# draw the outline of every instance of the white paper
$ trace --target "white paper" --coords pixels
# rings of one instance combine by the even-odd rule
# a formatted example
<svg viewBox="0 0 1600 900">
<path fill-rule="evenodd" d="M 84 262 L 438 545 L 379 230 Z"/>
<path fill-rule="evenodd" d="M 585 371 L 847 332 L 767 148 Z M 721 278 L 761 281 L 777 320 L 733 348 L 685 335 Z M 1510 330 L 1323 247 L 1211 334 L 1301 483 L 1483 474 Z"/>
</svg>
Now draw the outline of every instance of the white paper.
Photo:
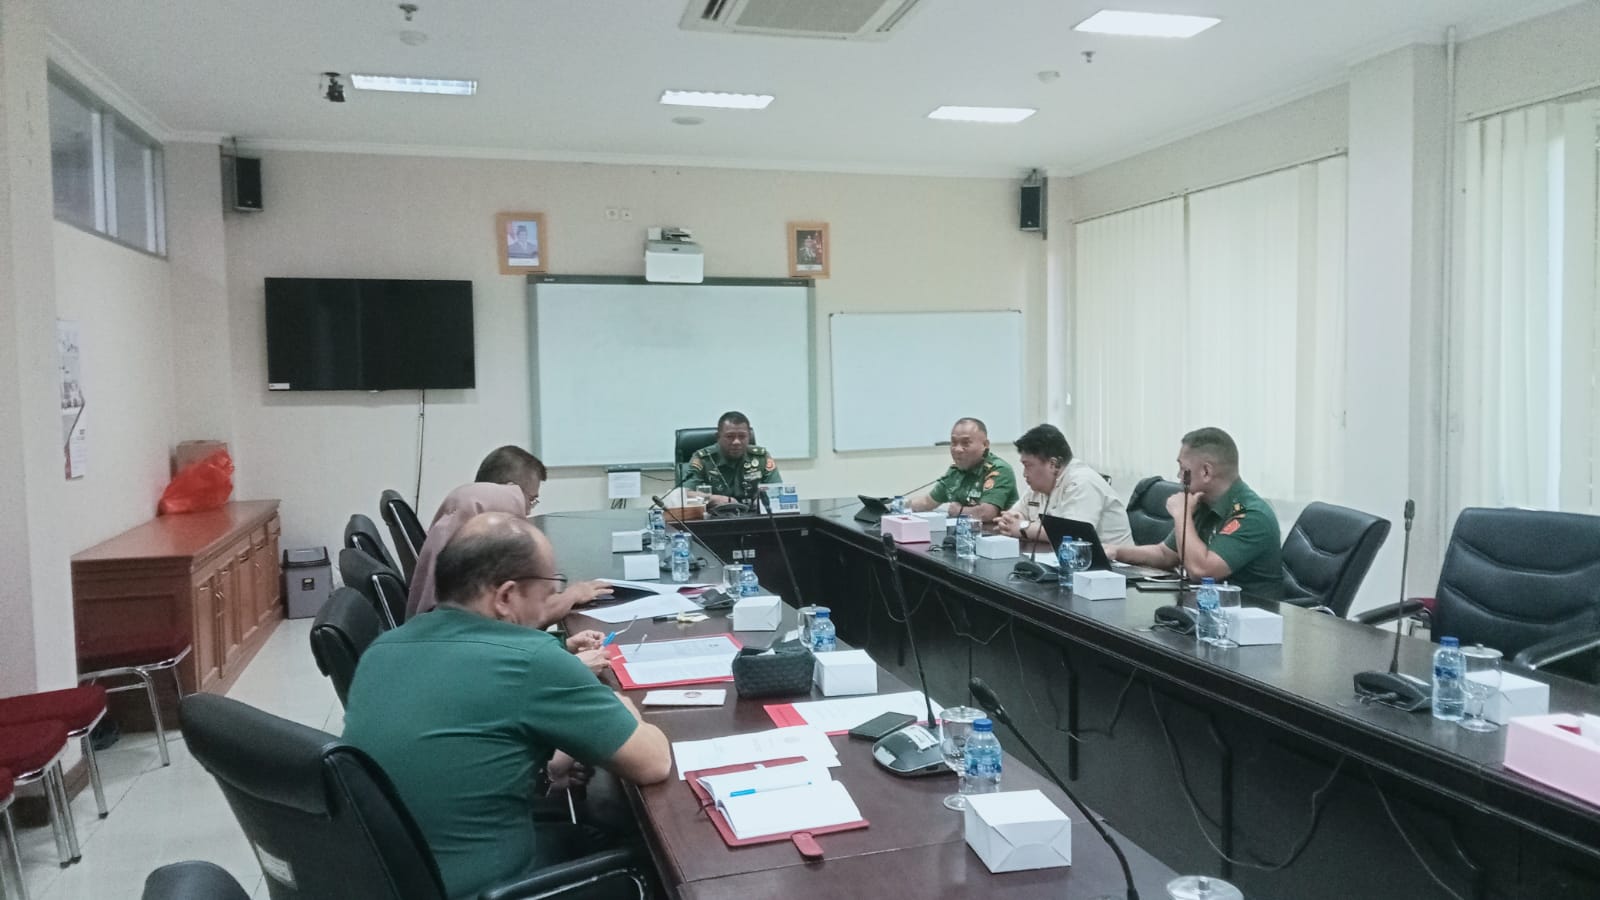
<svg viewBox="0 0 1600 900">
<path fill-rule="evenodd" d="M 767 793 L 758 793 L 730 798 L 722 805 L 722 809 L 736 837 L 741 839 L 815 829 L 859 821 L 862 817 L 859 810 L 842 783 L 831 781 Z"/>
<path fill-rule="evenodd" d="M 832 778 L 826 766 L 811 762 L 805 762 L 779 766 L 761 767 L 743 771 L 702 777 L 697 779 L 719 806 L 730 798 L 746 794 L 767 793 L 797 787 L 830 782 Z"/>
<path fill-rule="evenodd" d="M 914 715 L 920 721 L 926 718 L 927 712 L 922 693 L 917 690 L 899 693 L 850 697 L 792 704 L 793 708 L 809 726 L 820 728 L 825 732 L 845 732 L 884 713 L 893 712 Z M 934 702 L 933 709 L 936 716 L 944 710 L 940 704 Z"/>
<path fill-rule="evenodd" d="M 62 432 L 65 477 L 69 480 L 85 477 L 87 469 L 87 432 L 86 403 L 82 389 L 81 366 L 81 340 L 79 324 L 74 320 L 57 319 L 58 365 L 60 377 L 60 417 Z"/>
<path fill-rule="evenodd" d="M 627 622 L 636 619 L 646 619 L 658 616 L 698 610 L 698 606 L 690 600 L 676 593 L 660 594 L 610 606 L 599 606 L 575 610 L 581 614 L 605 623 L 612 624 Z"/>
<path fill-rule="evenodd" d="M 651 662 L 625 663 L 626 672 L 636 685 L 643 686 L 684 682 L 707 681 L 730 677 L 733 654 L 722 657 L 697 657 L 686 659 L 668 659 Z"/>
<path fill-rule="evenodd" d="M 642 706 L 721 706 L 726 701 L 726 689 L 690 689 L 688 690 L 659 690 L 649 691 L 642 700 Z"/>
<path fill-rule="evenodd" d="M 825 732 L 815 727 L 796 726 L 702 740 L 673 742 L 672 747 L 679 780 L 684 780 L 684 772 L 794 757 L 800 757 L 832 767 L 839 765 L 838 756 Z"/>
<path fill-rule="evenodd" d="M 637 470 L 608 472 L 608 499 L 629 499 L 638 498 L 641 494 L 641 473 Z"/>
<path fill-rule="evenodd" d="M 726 634 L 708 637 L 678 640 L 667 640 L 623 646 L 623 658 L 631 665 L 668 660 L 681 660 L 699 657 L 720 657 L 736 655 L 739 649 Z"/>
</svg>

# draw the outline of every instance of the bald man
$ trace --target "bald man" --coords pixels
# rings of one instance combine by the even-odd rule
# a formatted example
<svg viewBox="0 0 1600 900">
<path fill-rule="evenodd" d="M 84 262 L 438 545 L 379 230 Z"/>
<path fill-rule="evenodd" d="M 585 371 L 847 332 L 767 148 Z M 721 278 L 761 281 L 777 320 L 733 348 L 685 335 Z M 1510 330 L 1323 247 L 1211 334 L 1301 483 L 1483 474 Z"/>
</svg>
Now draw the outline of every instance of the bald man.
<svg viewBox="0 0 1600 900">
<path fill-rule="evenodd" d="M 669 742 L 659 729 L 643 722 L 632 703 L 609 690 L 545 628 L 566 615 L 572 603 L 558 592 L 566 583 L 547 538 L 519 514 L 483 513 L 468 520 L 438 554 L 435 569 L 438 608 L 380 636 L 362 656 L 349 694 L 344 739 L 373 757 L 390 777 L 434 853 L 449 896 L 473 896 L 490 886 L 597 849 L 583 844 L 566 827 L 535 824 L 529 792 L 539 770 L 547 767 L 553 785 L 565 785 L 577 760 L 643 785 L 664 780 L 672 769 Z"/>
<path fill-rule="evenodd" d="M 986 425 L 979 419 L 965 416 L 953 425 L 950 437 L 951 466 L 929 491 L 910 498 L 911 508 L 916 511 L 930 511 L 942 507 L 949 516 L 965 515 L 990 523 L 1019 500 L 1016 478 L 1012 467 L 992 452 Z"/>
</svg>

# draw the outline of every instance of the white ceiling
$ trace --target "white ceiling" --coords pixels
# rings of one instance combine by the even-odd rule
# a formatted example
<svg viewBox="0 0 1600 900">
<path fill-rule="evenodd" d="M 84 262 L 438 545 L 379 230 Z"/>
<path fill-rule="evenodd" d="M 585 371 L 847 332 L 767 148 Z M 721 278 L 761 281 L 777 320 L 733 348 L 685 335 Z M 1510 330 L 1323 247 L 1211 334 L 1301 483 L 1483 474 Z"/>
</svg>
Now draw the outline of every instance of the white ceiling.
<svg viewBox="0 0 1600 900">
<path fill-rule="evenodd" d="M 147 111 L 168 136 L 231 136 L 269 146 L 319 146 L 578 160 L 675 162 L 834 170 L 1009 174 L 1033 166 L 1078 171 L 1340 81 L 1351 63 L 1411 41 L 1438 40 L 1452 23 L 1467 37 L 1584 0 L 926 0 L 884 44 L 682 32 L 682 0 L 423 0 L 414 24 L 405 25 L 394 0 L 42 0 L 56 39 Z M 1082 17 L 1104 7 L 1218 15 L 1224 23 L 1187 42 L 1083 35 L 1070 30 Z M 318 74 L 324 70 L 477 78 L 480 92 L 473 98 L 350 93 L 342 106 L 320 99 Z M 656 103 L 664 88 L 765 92 L 778 98 L 765 112 L 686 110 Z M 1041 112 L 1021 125 L 994 126 L 928 121 L 926 113 L 940 104 L 1034 106 Z M 428 42 L 413 48 L 398 40 L 404 27 L 427 32 Z M 699 126 L 672 125 L 673 115 L 702 115 Z M 1046 85 L 1035 74 L 1053 68 L 1063 77 Z"/>
</svg>

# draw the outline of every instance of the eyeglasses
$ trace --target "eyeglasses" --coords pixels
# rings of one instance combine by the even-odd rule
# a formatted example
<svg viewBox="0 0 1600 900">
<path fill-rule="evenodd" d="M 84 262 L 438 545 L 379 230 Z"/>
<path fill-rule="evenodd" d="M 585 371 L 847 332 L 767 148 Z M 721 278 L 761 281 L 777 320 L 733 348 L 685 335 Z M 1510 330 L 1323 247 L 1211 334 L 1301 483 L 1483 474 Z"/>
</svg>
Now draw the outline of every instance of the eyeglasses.
<svg viewBox="0 0 1600 900">
<path fill-rule="evenodd" d="M 529 575 L 512 578 L 511 581 L 537 580 L 544 580 L 556 582 L 559 586 L 558 591 L 564 591 L 567 587 L 569 583 L 569 577 L 563 574 L 558 573 L 553 575 Z"/>
</svg>

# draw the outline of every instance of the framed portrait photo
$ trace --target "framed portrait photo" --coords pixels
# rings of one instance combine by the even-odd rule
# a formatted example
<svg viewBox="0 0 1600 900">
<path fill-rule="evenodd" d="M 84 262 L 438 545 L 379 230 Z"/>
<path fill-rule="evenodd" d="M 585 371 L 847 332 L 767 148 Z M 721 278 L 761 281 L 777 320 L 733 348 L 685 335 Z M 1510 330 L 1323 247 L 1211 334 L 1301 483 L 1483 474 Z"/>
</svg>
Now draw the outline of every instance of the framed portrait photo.
<svg viewBox="0 0 1600 900">
<path fill-rule="evenodd" d="M 788 247 L 789 273 L 791 277 L 808 278 L 829 278 L 831 250 L 828 224 L 819 222 L 793 222 L 788 224 Z"/>
<path fill-rule="evenodd" d="M 548 236 L 544 214 L 533 212 L 510 212 L 498 214 L 496 218 L 496 239 L 501 273 L 508 275 L 546 273 L 548 269 Z"/>
</svg>

